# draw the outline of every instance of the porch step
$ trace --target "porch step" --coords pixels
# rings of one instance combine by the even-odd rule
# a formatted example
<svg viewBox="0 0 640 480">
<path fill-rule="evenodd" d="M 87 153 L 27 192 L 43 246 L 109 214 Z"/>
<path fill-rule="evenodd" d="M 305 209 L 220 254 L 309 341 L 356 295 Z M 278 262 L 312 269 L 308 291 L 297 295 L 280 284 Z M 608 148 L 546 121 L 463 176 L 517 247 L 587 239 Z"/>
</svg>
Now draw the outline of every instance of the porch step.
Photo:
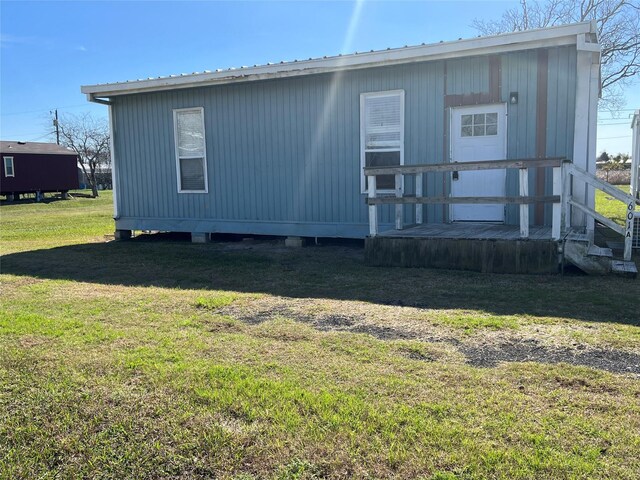
<svg viewBox="0 0 640 480">
<path fill-rule="evenodd" d="M 617 250 L 621 251 L 624 250 L 624 242 L 622 241 L 606 241 L 607 247 L 613 250 Z"/>
<path fill-rule="evenodd" d="M 604 257 L 613 258 L 613 253 L 611 248 L 598 247 L 597 245 L 592 245 L 588 248 L 587 253 L 587 255 L 591 256 Z"/>
<path fill-rule="evenodd" d="M 611 273 L 611 257 L 603 255 L 593 255 L 589 252 L 595 252 L 594 246 L 587 242 L 580 240 L 566 240 L 564 246 L 564 255 L 565 259 L 585 272 L 592 275 L 605 275 Z M 601 254 L 600 248 L 596 251 Z"/>
<path fill-rule="evenodd" d="M 633 261 L 612 260 L 611 265 L 611 273 L 617 275 L 629 278 L 636 278 L 638 274 L 637 267 Z"/>
<path fill-rule="evenodd" d="M 587 234 L 573 231 L 569 233 L 565 236 L 566 241 L 580 242 L 583 243 L 590 244 L 591 242 Z"/>
<path fill-rule="evenodd" d="M 571 235 L 567 236 L 564 247 L 564 255 L 565 259 L 582 270 L 586 273 L 592 275 L 604 275 L 613 274 L 631 278 L 637 277 L 637 267 L 633 261 L 626 261 L 613 258 L 613 252 L 611 248 L 603 248 L 591 243 L 586 237 L 576 233 L 571 240 Z"/>
</svg>

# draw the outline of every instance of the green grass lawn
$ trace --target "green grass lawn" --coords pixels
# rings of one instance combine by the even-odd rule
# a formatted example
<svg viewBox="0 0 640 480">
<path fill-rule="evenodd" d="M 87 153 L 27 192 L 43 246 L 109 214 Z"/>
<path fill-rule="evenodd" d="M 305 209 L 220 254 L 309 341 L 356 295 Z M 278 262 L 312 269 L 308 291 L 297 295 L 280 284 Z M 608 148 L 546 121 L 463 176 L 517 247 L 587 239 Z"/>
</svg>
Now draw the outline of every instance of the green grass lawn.
<svg viewBox="0 0 640 480">
<path fill-rule="evenodd" d="M 101 192 L 101 198 L 1 205 L 0 314 L 0 478 L 196 478 L 263 479 L 376 478 L 471 479 L 639 478 L 640 470 L 640 282 L 615 278 L 494 275 L 439 270 L 366 267 L 360 246 L 325 245 L 289 250 L 274 241 L 196 244 L 171 238 L 141 236 L 129 242 L 106 241 L 113 230 L 110 192 Z"/>
<path fill-rule="evenodd" d="M 0 211 L 1 228 L 0 233 L 0 253 L 20 251 L 98 241 L 104 240 L 104 234 L 113 234 L 113 224 L 112 191 L 102 191 L 97 199 L 87 198 L 91 190 L 78 191 L 73 201 L 60 201 L 48 193 L 44 202 L 40 203 L 29 201 L 2 203 Z"/>
<path fill-rule="evenodd" d="M 596 204 L 596 210 L 603 215 L 614 220 L 614 221 L 624 226 L 626 214 L 626 205 L 622 202 L 619 201 L 602 191 L 596 189 L 596 196 L 595 200 Z M 618 188 L 625 193 L 629 194 L 630 185 L 619 185 Z"/>
</svg>

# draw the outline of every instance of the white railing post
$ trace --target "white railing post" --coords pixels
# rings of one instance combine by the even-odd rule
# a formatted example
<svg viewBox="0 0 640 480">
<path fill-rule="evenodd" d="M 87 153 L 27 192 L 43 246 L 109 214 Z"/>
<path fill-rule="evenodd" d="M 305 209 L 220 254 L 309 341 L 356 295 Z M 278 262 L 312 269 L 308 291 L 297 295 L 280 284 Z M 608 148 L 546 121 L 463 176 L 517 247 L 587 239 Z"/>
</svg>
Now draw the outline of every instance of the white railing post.
<svg viewBox="0 0 640 480">
<path fill-rule="evenodd" d="M 423 178 L 421 173 L 415 175 L 415 188 L 416 198 L 419 199 L 423 197 Z M 423 224 L 423 203 L 416 203 L 415 208 L 415 218 L 416 224 Z"/>
<path fill-rule="evenodd" d="M 571 174 L 571 163 L 565 162 L 562 167 L 562 180 L 563 184 L 562 188 L 561 205 L 561 230 L 564 235 L 567 232 L 571 229 L 571 216 L 570 203 L 572 196 L 572 191 L 571 187 L 572 183 Z"/>
<path fill-rule="evenodd" d="M 401 230 L 403 227 L 403 215 L 404 205 L 401 203 L 396 203 L 395 208 L 395 226 L 396 230 Z M 403 195 L 402 174 L 395 174 L 395 194 L 396 198 L 401 198 Z"/>
<path fill-rule="evenodd" d="M 520 236 L 523 238 L 529 238 L 529 204 L 524 203 L 520 205 Z M 527 197 L 529 188 L 528 181 L 528 168 L 520 168 L 519 173 L 519 193 L 521 197 Z"/>
<path fill-rule="evenodd" d="M 560 196 L 560 203 L 554 203 L 552 207 L 552 240 L 559 240 L 561 237 L 561 213 L 563 197 L 562 186 L 562 172 L 561 167 L 553 167 L 553 188 L 552 192 L 554 196 Z"/>
<path fill-rule="evenodd" d="M 633 234 L 634 219 L 635 205 L 635 199 L 628 203 L 626 211 L 625 223 L 626 223 L 625 233 L 624 240 L 624 252 L 623 257 L 625 261 L 630 261 L 632 256 Z"/>
<path fill-rule="evenodd" d="M 369 232 L 372 237 L 378 235 L 378 223 L 377 204 L 370 204 L 368 208 L 369 212 Z M 367 177 L 368 181 L 368 199 L 375 199 L 377 187 L 376 186 L 376 175 L 372 175 Z"/>
</svg>

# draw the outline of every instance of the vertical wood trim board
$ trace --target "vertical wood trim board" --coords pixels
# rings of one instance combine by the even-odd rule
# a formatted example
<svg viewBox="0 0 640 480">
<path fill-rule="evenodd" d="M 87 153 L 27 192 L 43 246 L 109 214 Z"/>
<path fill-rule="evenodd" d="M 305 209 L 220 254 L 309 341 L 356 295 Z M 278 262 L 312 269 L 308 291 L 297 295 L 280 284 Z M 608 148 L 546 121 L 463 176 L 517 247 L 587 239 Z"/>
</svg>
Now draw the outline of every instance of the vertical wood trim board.
<svg viewBox="0 0 640 480">
<path fill-rule="evenodd" d="M 548 80 L 548 49 L 539 49 L 537 59 L 537 88 L 536 111 L 536 157 L 541 158 L 546 157 L 546 148 L 547 134 L 546 130 L 547 114 Z M 544 167 L 538 167 L 536 171 L 535 195 L 544 196 L 546 171 Z M 535 205 L 534 221 L 535 225 L 544 225 L 544 204 L 540 203 Z"/>
</svg>

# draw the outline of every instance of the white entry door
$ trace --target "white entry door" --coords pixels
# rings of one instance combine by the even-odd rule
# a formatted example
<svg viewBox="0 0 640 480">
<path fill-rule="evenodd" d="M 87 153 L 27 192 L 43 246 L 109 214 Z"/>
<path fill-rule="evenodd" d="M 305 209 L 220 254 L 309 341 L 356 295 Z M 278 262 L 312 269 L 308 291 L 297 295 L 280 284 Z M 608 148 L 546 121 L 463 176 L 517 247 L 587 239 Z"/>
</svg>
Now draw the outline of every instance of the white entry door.
<svg viewBox="0 0 640 480">
<path fill-rule="evenodd" d="M 487 160 L 498 160 L 506 158 L 506 104 L 501 104 L 453 108 L 451 122 L 452 162 L 467 162 Z M 481 170 L 479 171 L 461 171 L 453 174 L 451 184 L 451 197 L 462 197 L 504 196 L 506 191 L 506 170 Z M 504 222 L 504 204 L 452 204 L 451 209 L 451 221 Z"/>
</svg>

